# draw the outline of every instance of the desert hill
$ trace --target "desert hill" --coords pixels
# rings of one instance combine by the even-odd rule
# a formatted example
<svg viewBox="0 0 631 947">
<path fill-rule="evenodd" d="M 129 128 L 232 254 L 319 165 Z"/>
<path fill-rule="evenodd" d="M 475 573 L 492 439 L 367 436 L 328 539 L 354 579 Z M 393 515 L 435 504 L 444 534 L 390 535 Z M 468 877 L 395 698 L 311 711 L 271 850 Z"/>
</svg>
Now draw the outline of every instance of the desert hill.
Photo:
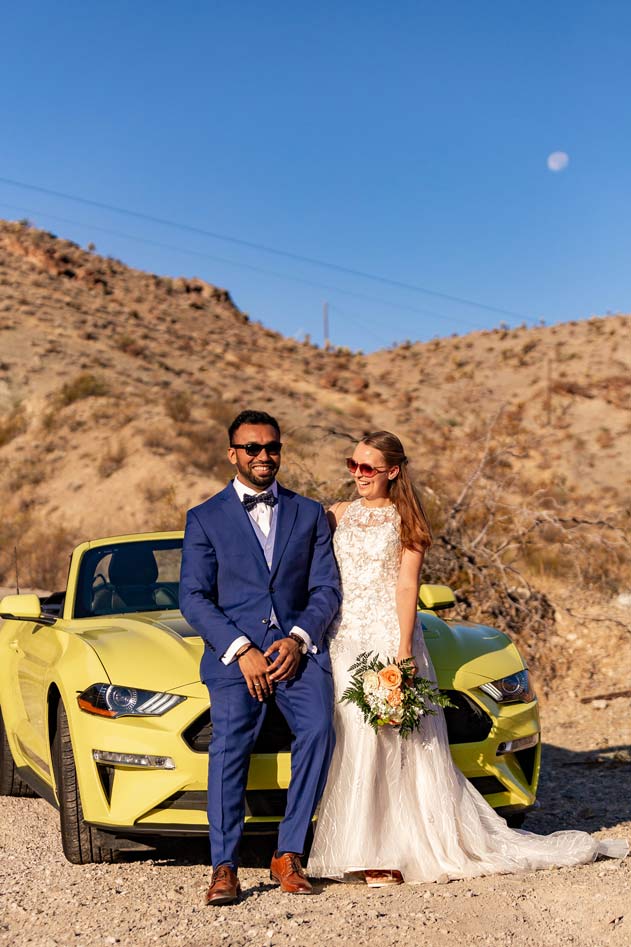
<svg viewBox="0 0 631 947">
<path fill-rule="evenodd" d="M 508 615 L 514 631 L 522 633 L 527 617 L 535 637 L 554 625 L 554 582 L 613 596 L 631 585 L 624 532 L 631 493 L 631 318 L 620 315 L 534 328 L 497 329 L 395 347 L 368 355 L 289 340 L 251 320 L 234 305 L 228 292 L 197 279 L 162 277 L 138 271 L 23 223 L 0 223 L 0 585 L 13 582 L 13 547 L 18 544 L 22 583 L 48 588 L 63 581 L 67 553 L 75 542 L 90 537 L 182 525 L 184 509 L 221 488 L 231 471 L 225 460 L 226 425 L 243 406 L 262 406 L 280 419 L 284 441 L 283 482 L 324 501 L 350 494 L 342 460 L 361 432 L 387 427 L 403 437 L 438 537 L 427 569 L 456 586 L 467 613 L 490 619 Z"/>
</svg>

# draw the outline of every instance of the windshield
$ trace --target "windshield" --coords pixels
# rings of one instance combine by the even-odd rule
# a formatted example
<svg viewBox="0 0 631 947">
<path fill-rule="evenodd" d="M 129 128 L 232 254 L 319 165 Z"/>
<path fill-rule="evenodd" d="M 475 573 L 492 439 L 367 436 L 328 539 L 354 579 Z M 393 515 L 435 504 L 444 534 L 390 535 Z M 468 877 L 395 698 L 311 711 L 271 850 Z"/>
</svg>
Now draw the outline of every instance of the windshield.
<svg viewBox="0 0 631 947">
<path fill-rule="evenodd" d="M 75 607 L 75 617 L 88 617 L 136 612 L 175 610 L 179 609 L 179 577 L 182 546 L 182 539 L 136 541 L 103 546 L 89 550 L 83 556 L 80 569 Z"/>
</svg>

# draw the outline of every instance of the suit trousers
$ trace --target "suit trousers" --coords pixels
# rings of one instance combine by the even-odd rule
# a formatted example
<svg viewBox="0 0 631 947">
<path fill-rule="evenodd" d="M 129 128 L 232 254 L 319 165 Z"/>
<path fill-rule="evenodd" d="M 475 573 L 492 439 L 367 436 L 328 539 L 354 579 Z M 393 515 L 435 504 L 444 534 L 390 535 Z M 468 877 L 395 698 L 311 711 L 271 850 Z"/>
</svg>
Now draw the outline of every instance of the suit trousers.
<svg viewBox="0 0 631 947">
<path fill-rule="evenodd" d="M 265 717 L 266 704 L 250 696 L 245 680 L 225 677 L 205 682 L 210 692 L 212 732 L 209 750 L 208 808 L 211 856 L 214 869 L 223 864 L 238 865 L 238 852 L 245 819 L 245 792 L 251 754 Z M 307 654 L 302 658 L 297 674 L 291 681 L 278 683 L 273 695 L 294 736 L 291 751 L 291 775 L 285 814 L 279 827 L 278 849 L 302 854 L 310 823 L 323 791 L 335 742 L 333 726 L 333 687 L 331 675 Z M 263 650 L 283 633 L 270 628 Z"/>
</svg>

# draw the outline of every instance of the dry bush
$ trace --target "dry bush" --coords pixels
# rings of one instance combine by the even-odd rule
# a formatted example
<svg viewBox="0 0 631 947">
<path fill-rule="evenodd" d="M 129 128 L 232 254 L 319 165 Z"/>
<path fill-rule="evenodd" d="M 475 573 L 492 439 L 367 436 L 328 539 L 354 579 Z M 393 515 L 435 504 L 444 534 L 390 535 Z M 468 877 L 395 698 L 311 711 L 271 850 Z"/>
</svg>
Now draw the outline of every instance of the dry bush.
<svg viewBox="0 0 631 947">
<path fill-rule="evenodd" d="M 150 508 L 150 514 L 152 529 L 158 530 L 173 530 L 182 529 L 184 525 L 185 512 L 177 500 L 174 484 L 156 484 L 152 481 L 148 481 L 142 485 L 142 493 L 147 504 Z"/>
<path fill-rule="evenodd" d="M 109 477 L 123 466 L 127 456 L 127 448 L 122 444 L 115 445 L 109 444 L 106 450 L 100 458 L 97 468 L 99 475 L 104 479 Z"/>
<path fill-rule="evenodd" d="M 167 415 L 174 421 L 179 422 L 185 422 L 189 420 L 191 416 L 191 404 L 189 395 L 183 391 L 174 391 L 168 393 L 165 398 L 164 404 Z"/>
<path fill-rule="evenodd" d="M 144 354 L 146 350 L 146 347 L 131 335 L 125 333 L 117 337 L 114 341 L 115 347 L 120 351 L 131 356 L 138 357 Z"/>
<path fill-rule="evenodd" d="M 34 588 L 51 591 L 64 588 L 68 569 L 68 558 L 79 539 L 63 525 L 49 522 L 44 527 L 34 525 L 28 513 L 23 513 L 10 520 L 5 520 L 0 528 L 0 583 L 11 586 L 16 584 L 15 560 L 17 551 L 19 582 L 21 588 Z"/>
<path fill-rule="evenodd" d="M 108 386 L 104 380 L 89 372 L 82 372 L 71 381 L 64 384 L 57 396 L 57 403 L 63 407 L 67 406 L 79 400 L 91 397 L 99 397 L 106 396 L 109 392 Z"/>
<path fill-rule="evenodd" d="M 28 424 L 22 406 L 16 406 L 6 415 L 0 419 L 0 447 L 3 447 L 15 438 L 26 431 Z"/>
<path fill-rule="evenodd" d="M 205 473 L 211 473 L 219 479 L 229 479 L 234 475 L 234 470 L 227 458 L 227 440 L 225 431 L 216 424 L 207 424 L 191 422 L 185 425 L 180 425 L 174 446 L 187 466 L 191 466 Z"/>
</svg>

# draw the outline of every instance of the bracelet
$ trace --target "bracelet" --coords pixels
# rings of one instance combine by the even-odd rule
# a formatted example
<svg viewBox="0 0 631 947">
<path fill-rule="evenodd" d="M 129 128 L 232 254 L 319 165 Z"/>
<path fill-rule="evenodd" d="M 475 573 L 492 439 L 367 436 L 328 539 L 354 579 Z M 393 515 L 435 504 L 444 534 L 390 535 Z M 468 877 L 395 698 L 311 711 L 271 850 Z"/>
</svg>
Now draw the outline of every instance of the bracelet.
<svg viewBox="0 0 631 947">
<path fill-rule="evenodd" d="M 301 654 L 304 655 L 307 653 L 308 649 L 307 643 L 305 641 L 301 636 L 294 633 L 291 633 L 287 636 L 298 644 Z"/>
<path fill-rule="evenodd" d="M 251 649 L 254 647 L 254 643 L 250 642 L 239 650 L 235 656 L 236 659 L 238 660 L 243 656 Z"/>
</svg>

